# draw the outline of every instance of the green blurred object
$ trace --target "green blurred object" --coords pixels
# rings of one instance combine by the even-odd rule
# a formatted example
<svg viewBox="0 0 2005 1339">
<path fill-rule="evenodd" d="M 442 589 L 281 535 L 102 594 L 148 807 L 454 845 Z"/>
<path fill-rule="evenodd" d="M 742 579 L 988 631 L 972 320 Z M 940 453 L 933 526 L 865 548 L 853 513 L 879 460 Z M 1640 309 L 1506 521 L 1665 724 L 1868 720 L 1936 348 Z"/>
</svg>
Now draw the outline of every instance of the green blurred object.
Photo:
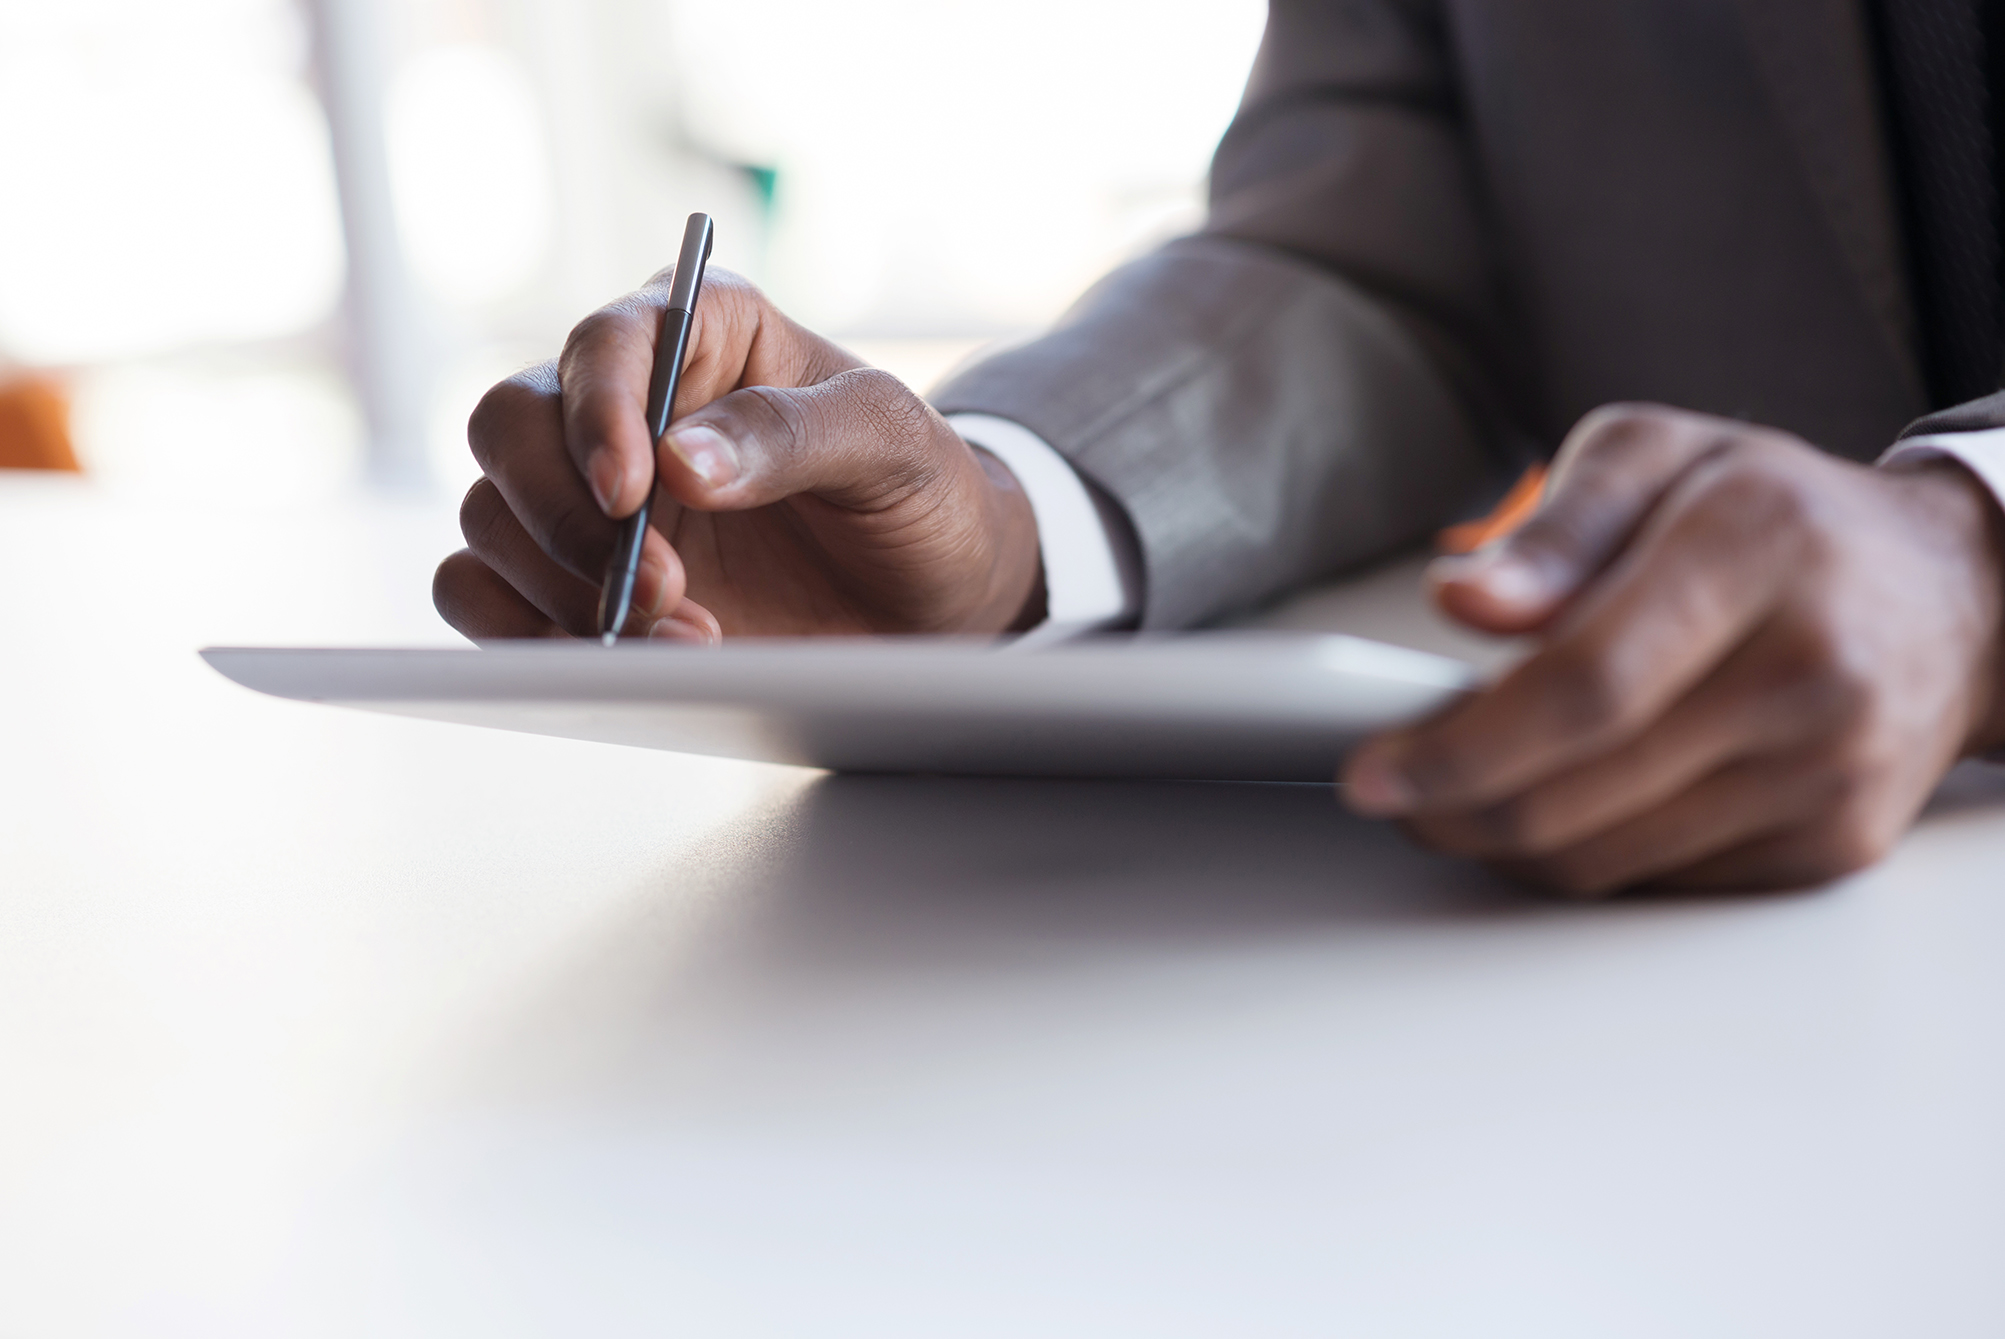
<svg viewBox="0 0 2005 1339">
<path fill-rule="evenodd" d="M 750 181 L 758 195 L 762 222 L 769 222 L 774 214 L 779 173 L 776 167 L 736 162 L 735 167 Z"/>
</svg>

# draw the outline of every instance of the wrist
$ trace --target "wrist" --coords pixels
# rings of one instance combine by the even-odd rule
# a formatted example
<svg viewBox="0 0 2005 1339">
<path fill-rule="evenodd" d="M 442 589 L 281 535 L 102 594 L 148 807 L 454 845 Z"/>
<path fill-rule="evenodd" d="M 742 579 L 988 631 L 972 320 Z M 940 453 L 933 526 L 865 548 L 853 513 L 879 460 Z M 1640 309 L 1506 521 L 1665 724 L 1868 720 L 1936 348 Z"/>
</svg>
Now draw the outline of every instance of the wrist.
<svg viewBox="0 0 2005 1339">
<path fill-rule="evenodd" d="M 1951 549 L 1961 583 L 1969 598 L 1968 615 L 1972 632 L 1969 657 L 1969 707 L 1963 755 L 1990 753 L 2005 746 L 2005 625 L 2005 511 L 1987 484 L 1970 470 L 1952 459 L 1934 459 L 1892 469 L 1903 476 L 1921 503 L 1924 526 Z"/>
<path fill-rule="evenodd" d="M 1002 461 L 981 447 L 970 446 L 984 480 L 990 562 L 985 589 L 966 625 L 969 631 L 1004 633 L 1023 632 L 1045 621 L 1047 593 L 1035 510 L 1017 479 Z"/>
</svg>

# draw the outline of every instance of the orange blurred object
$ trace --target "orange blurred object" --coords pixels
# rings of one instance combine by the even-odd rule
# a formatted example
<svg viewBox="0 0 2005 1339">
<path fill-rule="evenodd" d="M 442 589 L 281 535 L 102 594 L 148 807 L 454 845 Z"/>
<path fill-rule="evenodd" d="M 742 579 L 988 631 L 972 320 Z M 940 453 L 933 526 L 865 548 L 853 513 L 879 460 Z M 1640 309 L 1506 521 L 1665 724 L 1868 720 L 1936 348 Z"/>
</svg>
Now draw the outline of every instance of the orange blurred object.
<svg viewBox="0 0 2005 1339">
<path fill-rule="evenodd" d="M 1521 477 L 1491 512 L 1483 517 L 1444 529 L 1437 536 L 1437 548 L 1445 554 L 1466 554 L 1513 532 L 1538 509 L 1547 475 L 1547 467 L 1542 463 L 1534 463 Z"/>
<path fill-rule="evenodd" d="M 28 375 L 0 383 L 0 468 L 53 470 L 75 472 L 82 470 L 69 440 L 69 401 L 60 384 L 47 376 Z"/>
</svg>

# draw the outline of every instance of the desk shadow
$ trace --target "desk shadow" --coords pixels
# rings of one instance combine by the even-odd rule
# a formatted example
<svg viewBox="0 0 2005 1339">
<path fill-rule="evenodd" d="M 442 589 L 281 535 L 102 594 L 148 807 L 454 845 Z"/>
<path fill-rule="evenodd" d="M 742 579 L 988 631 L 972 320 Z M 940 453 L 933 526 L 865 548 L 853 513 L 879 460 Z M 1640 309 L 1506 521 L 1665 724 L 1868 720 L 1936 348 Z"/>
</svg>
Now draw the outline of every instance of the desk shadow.
<svg viewBox="0 0 2005 1339">
<path fill-rule="evenodd" d="M 464 1095 L 646 1093 L 657 1111 L 697 1093 L 787 1092 L 816 1073 L 828 1091 L 846 1090 L 842 1072 L 892 1074 L 964 1062 L 978 1037 L 993 1055 L 1032 1038 L 1043 1047 L 1116 1018 L 1186 1018 L 1254 996 L 1314 999 L 1346 975 L 1384 971 L 1451 989 L 1467 950 L 1501 932 L 1591 920 L 1744 905 L 1747 894 L 1668 894 L 1579 907 L 1509 885 L 1473 865 L 1418 849 L 1392 828 L 1347 815 L 1328 786 L 1012 780 L 830 776 L 784 791 L 676 854 L 614 906 L 611 919 L 549 966 L 459 1069 Z M 2005 801 L 2005 771 L 1966 768 L 1935 800 L 1932 815 Z"/>
<path fill-rule="evenodd" d="M 1418 850 L 1389 826 L 1361 821 L 1340 809 L 1331 786 L 829 777 L 802 793 L 787 825 L 784 859 L 751 862 L 753 915 L 773 952 L 805 961 L 855 955 L 873 960 L 1000 939 L 1155 943 L 1286 935 L 1351 922 L 1494 914 L 1542 903 L 1467 865 Z"/>
<path fill-rule="evenodd" d="M 1253 970 L 1278 958 L 1369 955 L 1425 924 L 1573 912 L 1460 863 L 1418 850 L 1392 829 L 1346 815 L 1329 786 L 826 777 L 686 848 L 632 897 L 619 917 L 540 979 L 473 1061 L 472 1086 L 576 1091 L 645 1074 L 692 1073 L 693 1056 L 731 1052 L 737 1065 L 800 1051 L 798 1039 L 858 1010 L 943 1017 L 974 999 L 1006 997 L 1033 1009 L 1065 996 L 1090 1015 L 1099 992 L 1150 974 Z"/>
<path fill-rule="evenodd" d="M 2005 804 L 2005 766 L 1968 759 L 1957 765 L 1946 775 L 1930 798 L 1921 815 L 1923 821 L 1971 811 L 1995 808 Z"/>
</svg>

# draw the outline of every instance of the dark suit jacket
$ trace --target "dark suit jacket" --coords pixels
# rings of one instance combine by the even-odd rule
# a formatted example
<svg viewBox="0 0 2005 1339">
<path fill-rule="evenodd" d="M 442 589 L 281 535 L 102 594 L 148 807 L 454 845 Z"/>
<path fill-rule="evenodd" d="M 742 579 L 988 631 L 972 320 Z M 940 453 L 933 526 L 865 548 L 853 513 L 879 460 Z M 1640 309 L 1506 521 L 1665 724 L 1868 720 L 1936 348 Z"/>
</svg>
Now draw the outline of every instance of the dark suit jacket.
<svg viewBox="0 0 2005 1339">
<path fill-rule="evenodd" d="M 1062 451 L 1127 513 L 1145 561 L 1144 626 L 1187 626 L 1414 542 L 1465 508 L 1487 484 L 1553 444 L 1579 414 L 1609 400 L 1652 400 L 1779 425 L 1848 458 L 1870 459 L 1931 404 L 1870 25 L 1861 0 L 1273 0 L 1269 27 L 1241 109 L 1214 161 L 1208 227 L 1109 275 L 1045 337 L 977 363 L 935 393 L 940 409 L 986 411 L 1022 422 Z"/>
</svg>

